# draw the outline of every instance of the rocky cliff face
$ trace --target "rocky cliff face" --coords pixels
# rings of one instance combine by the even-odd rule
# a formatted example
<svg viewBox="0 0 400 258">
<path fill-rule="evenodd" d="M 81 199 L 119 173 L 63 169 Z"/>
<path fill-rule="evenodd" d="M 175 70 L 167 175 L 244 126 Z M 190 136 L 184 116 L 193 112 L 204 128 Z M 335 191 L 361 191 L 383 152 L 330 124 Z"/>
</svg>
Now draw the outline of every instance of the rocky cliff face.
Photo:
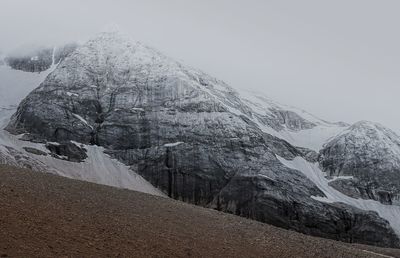
<svg viewBox="0 0 400 258">
<path fill-rule="evenodd" d="M 217 209 L 306 233 L 341 240 L 398 247 L 399 240 L 389 223 L 374 212 L 358 209 L 345 204 L 320 202 L 326 196 L 313 182 L 300 171 L 283 165 L 276 156 L 290 160 L 299 156 L 312 163 L 318 160 L 318 154 L 311 149 L 295 147 L 281 135 L 287 136 L 291 139 L 296 135 L 322 128 L 339 128 L 343 126 L 328 123 L 309 116 L 303 117 L 292 109 L 285 109 L 264 99 L 257 102 L 241 95 L 224 83 L 202 72 L 185 66 L 140 43 L 132 41 L 117 33 L 102 33 L 66 57 L 41 85 L 22 101 L 7 127 L 8 131 L 15 134 L 25 133 L 25 139 L 46 144 L 52 153 L 71 161 L 80 161 L 85 158 L 86 150 L 81 150 L 80 155 L 73 155 L 70 147 L 57 148 L 56 146 L 67 146 L 72 141 L 88 146 L 95 145 L 104 147 L 106 153 L 122 162 L 170 197 L 180 200 Z"/>
<path fill-rule="evenodd" d="M 42 72 L 48 70 L 51 66 L 51 65 L 59 62 L 76 49 L 78 45 L 74 43 L 70 43 L 62 46 L 53 48 L 45 47 L 36 48 L 31 50 L 21 49 L 15 51 L 4 58 L 6 64 L 13 68 L 13 69 L 28 72 Z"/>
<path fill-rule="evenodd" d="M 355 198 L 374 199 L 386 204 L 391 204 L 400 205 L 400 137 L 390 130 L 378 124 L 364 121 L 355 124 L 333 139 L 321 151 L 320 163 L 329 176 L 339 176 L 339 179 L 332 182 L 332 186 Z M 341 179 L 340 176 L 348 176 L 346 177 Z"/>
</svg>

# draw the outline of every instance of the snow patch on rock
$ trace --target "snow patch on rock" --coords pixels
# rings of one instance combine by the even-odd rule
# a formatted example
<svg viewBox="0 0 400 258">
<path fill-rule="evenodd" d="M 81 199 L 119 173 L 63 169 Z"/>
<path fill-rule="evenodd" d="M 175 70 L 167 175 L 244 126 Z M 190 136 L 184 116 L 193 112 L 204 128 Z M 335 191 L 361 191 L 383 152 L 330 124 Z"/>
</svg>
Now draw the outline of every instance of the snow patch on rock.
<svg viewBox="0 0 400 258">
<path fill-rule="evenodd" d="M 70 98 L 72 96 L 79 97 L 79 95 L 75 93 L 70 92 L 66 92 L 66 93 Z"/>
<path fill-rule="evenodd" d="M 0 92 L 8 94 L 0 94 L 0 162 L 11 165 L 22 166 L 26 164 L 33 167 L 34 169 L 67 177 L 102 184 L 139 191 L 155 195 L 165 196 L 162 192 L 154 187 L 142 177 L 120 162 L 112 158 L 103 152 L 103 148 L 95 146 L 84 146 L 88 152 L 88 157 L 83 163 L 71 162 L 54 158 L 44 144 L 35 143 L 18 139 L 23 135 L 12 135 L 4 130 L 9 121 L 12 114 L 16 112 L 18 103 L 43 81 L 57 66 L 53 60 L 53 65 L 47 71 L 40 73 L 31 73 L 12 69 L 7 66 L 0 66 Z M 47 156 L 36 155 L 25 151 L 24 147 L 29 147 L 34 148 L 48 154 Z M 82 122 L 90 126 L 86 120 L 77 114 L 72 114 Z M 60 144 L 55 142 L 48 142 L 55 145 Z M 79 146 L 82 144 L 75 142 Z M 17 161 L 15 155 L 19 158 Z"/>
<path fill-rule="evenodd" d="M 87 122 L 88 121 L 84 119 L 84 118 L 77 114 L 73 113 L 72 115 L 76 118 L 80 120 L 81 122 L 85 124 L 92 129 L 94 128 Z"/>
<path fill-rule="evenodd" d="M 175 147 L 181 144 L 183 144 L 183 142 L 177 142 L 173 143 L 170 143 L 164 144 L 164 147 Z"/>
<path fill-rule="evenodd" d="M 352 198 L 338 191 L 329 185 L 329 181 L 326 177 L 326 173 L 322 172 L 319 167 L 318 163 L 311 163 L 298 156 L 292 160 L 287 160 L 281 157 L 277 156 L 278 160 L 287 167 L 300 171 L 310 179 L 326 196 L 326 198 L 316 197 L 312 197 L 315 199 L 324 202 L 339 202 L 347 204 L 363 210 L 376 211 L 379 215 L 379 216 L 387 220 L 390 224 L 398 236 L 400 236 L 400 206 L 385 205 L 377 201 Z"/>
</svg>

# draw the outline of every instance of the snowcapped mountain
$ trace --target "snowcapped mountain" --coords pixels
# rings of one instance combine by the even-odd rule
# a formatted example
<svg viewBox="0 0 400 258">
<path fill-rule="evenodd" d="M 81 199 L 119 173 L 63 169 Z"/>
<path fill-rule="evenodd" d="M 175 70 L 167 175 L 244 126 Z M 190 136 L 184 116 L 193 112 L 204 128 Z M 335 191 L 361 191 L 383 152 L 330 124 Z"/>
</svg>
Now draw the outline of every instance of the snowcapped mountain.
<svg viewBox="0 0 400 258">
<path fill-rule="evenodd" d="M 253 112 L 253 119 L 263 131 L 286 141 L 295 146 L 306 148 L 318 152 L 327 141 L 348 127 L 348 124 L 341 122 L 333 123 L 325 121 L 303 110 L 293 107 L 275 102 L 262 94 L 257 92 L 248 92 L 241 90 L 240 93 L 246 104 L 250 106 Z"/>
<path fill-rule="evenodd" d="M 224 211 L 306 233 L 340 240 L 389 246 L 399 246 L 400 225 L 398 221 L 400 206 L 382 204 L 379 198 L 360 198 L 350 194 L 352 188 L 344 184 L 337 186 L 336 182 L 361 180 L 358 172 L 351 173 L 341 162 L 349 160 L 340 158 L 349 154 L 347 139 L 362 140 L 375 133 L 368 130 L 359 130 L 362 139 L 352 136 L 356 125 L 327 122 L 299 109 L 277 103 L 259 94 L 239 91 L 199 70 L 183 65 L 155 50 L 116 32 L 108 32 L 100 34 L 66 55 L 57 66 L 46 71 L 46 78 L 38 77 L 24 89 L 27 95 L 9 121 L 12 109 L 2 115 L 6 131 L 0 133 L 0 162 L 32 167 L 69 177 L 157 194 L 162 194 L 180 200 Z M 377 143 L 371 146 L 374 154 L 397 153 L 386 149 L 397 144 L 398 136 L 380 128 L 372 138 Z M 14 105 L 23 98 L 21 93 L 6 105 Z M 376 192 L 391 186 L 382 181 L 380 188 Z M 3 89 L 13 91 L 9 84 L 4 84 Z M 379 167 L 383 171 L 390 165 L 386 164 Z M 350 156 L 358 157 L 360 152 L 353 152 Z M 374 165 L 373 154 L 364 156 L 371 159 Z M 17 71 L 29 77 L 33 74 Z"/>
<path fill-rule="evenodd" d="M 383 203 L 400 205 L 400 137 L 390 130 L 379 124 L 365 121 L 361 121 L 353 125 L 334 138 L 325 146 L 321 152 L 320 163 L 324 170 L 331 176 L 349 176 L 350 178 L 338 180 L 332 183 L 332 186 L 356 198 L 372 199 L 381 201 Z"/>
<path fill-rule="evenodd" d="M 7 65 L 0 66 L 0 108 L 0 164 L 7 164 L 19 167 L 25 167 L 40 171 L 44 171 L 72 178 L 103 184 L 125 188 L 158 195 L 164 195 L 152 186 L 140 176 L 133 172 L 128 167 L 104 154 L 102 147 L 88 146 L 88 157 L 84 162 L 78 163 L 74 163 L 52 157 L 50 151 L 42 144 L 21 140 L 21 136 L 14 136 L 3 130 L 8 123 L 12 114 L 16 112 L 18 104 L 34 89 L 40 85 L 51 72 L 53 72 L 57 65 L 55 57 L 50 68 L 40 73 L 32 71 L 28 72 L 14 69 Z M 52 56 L 57 56 L 53 51 Z"/>
</svg>

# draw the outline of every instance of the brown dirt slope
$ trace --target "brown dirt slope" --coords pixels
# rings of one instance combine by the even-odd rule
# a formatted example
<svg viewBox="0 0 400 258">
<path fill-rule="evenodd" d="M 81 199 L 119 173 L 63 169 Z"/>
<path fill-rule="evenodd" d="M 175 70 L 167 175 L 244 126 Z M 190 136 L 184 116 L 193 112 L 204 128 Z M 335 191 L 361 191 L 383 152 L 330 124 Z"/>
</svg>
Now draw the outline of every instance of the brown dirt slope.
<svg viewBox="0 0 400 258">
<path fill-rule="evenodd" d="M 172 200 L 136 192 L 79 181 L 42 173 L 37 173 L 0 165 L 0 257 L 385 257 L 377 253 L 400 257 L 400 250 L 375 248 L 358 245 L 354 246 L 339 242 L 304 235 L 235 216 L 186 204 Z"/>
</svg>

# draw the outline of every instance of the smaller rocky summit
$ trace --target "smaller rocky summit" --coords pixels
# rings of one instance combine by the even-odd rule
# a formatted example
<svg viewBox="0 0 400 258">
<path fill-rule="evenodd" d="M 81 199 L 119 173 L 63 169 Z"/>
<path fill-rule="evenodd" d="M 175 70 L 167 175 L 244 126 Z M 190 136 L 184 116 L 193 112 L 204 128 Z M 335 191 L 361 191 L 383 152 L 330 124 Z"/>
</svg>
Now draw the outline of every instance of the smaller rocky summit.
<svg viewBox="0 0 400 258">
<path fill-rule="evenodd" d="M 29 53 L 14 53 L 11 55 L 6 57 L 5 62 L 12 68 L 17 70 L 21 70 L 27 72 L 41 72 L 49 69 L 52 63 L 52 58 L 53 48 L 41 48 L 36 50 Z"/>
<path fill-rule="evenodd" d="M 59 47 L 36 47 L 33 49 L 28 50 L 23 48 L 16 50 L 12 53 L 5 57 L 4 61 L 13 69 L 28 72 L 41 72 L 45 71 L 49 69 L 53 63 L 57 63 L 64 59 L 65 57 L 76 49 L 78 45 L 75 43 L 70 43 Z"/>
<path fill-rule="evenodd" d="M 366 121 L 362 121 L 353 125 L 333 139 L 321 150 L 320 163 L 323 169 L 330 176 L 351 176 L 346 179 L 332 180 L 331 185 L 340 191 L 352 197 L 377 200 L 386 204 L 391 204 L 400 205 L 400 137 L 390 130 L 379 124 Z"/>
</svg>

